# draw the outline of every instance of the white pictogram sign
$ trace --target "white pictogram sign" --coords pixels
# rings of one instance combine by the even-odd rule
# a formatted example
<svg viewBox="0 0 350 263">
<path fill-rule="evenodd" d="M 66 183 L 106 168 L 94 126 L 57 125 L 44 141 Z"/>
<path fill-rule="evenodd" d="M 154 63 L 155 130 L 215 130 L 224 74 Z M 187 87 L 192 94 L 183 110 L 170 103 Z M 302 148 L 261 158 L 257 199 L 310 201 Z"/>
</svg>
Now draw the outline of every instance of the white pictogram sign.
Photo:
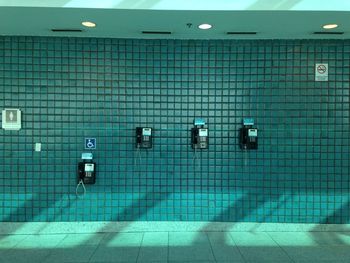
<svg viewBox="0 0 350 263">
<path fill-rule="evenodd" d="M 21 111 L 18 109 L 4 109 L 2 112 L 2 128 L 6 130 L 20 130 L 21 128 Z"/>
<path fill-rule="evenodd" d="M 328 65 L 327 63 L 323 63 L 321 64 L 316 64 L 315 69 L 315 81 L 328 81 Z"/>
<path fill-rule="evenodd" d="M 85 138 L 85 149 L 96 149 L 96 138 Z"/>
</svg>

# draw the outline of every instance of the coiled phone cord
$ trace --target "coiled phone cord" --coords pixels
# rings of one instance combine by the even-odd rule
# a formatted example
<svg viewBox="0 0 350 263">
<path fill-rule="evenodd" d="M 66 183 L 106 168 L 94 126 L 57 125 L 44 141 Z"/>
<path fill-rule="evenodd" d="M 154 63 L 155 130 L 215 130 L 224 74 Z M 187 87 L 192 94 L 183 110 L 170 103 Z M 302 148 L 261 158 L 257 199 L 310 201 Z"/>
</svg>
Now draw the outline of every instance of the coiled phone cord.
<svg viewBox="0 0 350 263">
<path fill-rule="evenodd" d="M 134 155 L 134 163 L 133 170 L 134 174 L 140 176 L 141 170 L 140 168 L 137 168 L 141 166 L 141 153 L 139 145 L 138 144 L 137 149 Z"/>
<path fill-rule="evenodd" d="M 76 188 L 76 196 L 79 198 L 83 198 L 85 196 L 86 192 L 86 190 L 83 180 L 81 179 L 78 184 Z M 78 194 L 78 190 L 80 186 L 81 184 L 83 188 L 83 193 L 82 195 Z"/>
<path fill-rule="evenodd" d="M 196 147 L 194 147 L 194 153 L 192 161 L 192 163 L 195 170 L 196 165 L 197 155 Z"/>
<path fill-rule="evenodd" d="M 139 162 L 139 165 L 141 165 L 141 152 L 139 147 L 137 147 L 136 154 L 136 156 L 134 158 L 134 166 L 138 165 L 137 164 L 137 158 Z"/>
</svg>

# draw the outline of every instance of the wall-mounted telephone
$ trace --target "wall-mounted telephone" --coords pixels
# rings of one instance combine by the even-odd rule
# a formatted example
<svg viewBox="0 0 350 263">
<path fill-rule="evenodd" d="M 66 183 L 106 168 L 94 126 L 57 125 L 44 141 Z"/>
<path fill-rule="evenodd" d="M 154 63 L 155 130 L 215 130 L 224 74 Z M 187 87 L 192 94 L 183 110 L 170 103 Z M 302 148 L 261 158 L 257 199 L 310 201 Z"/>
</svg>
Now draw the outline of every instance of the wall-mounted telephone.
<svg viewBox="0 0 350 263">
<path fill-rule="evenodd" d="M 85 184 L 95 184 L 96 178 L 96 163 L 92 161 L 92 154 L 90 153 L 83 153 L 82 155 L 82 159 L 83 161 L 78 163 L 78 176 L 77 181 L 78 179 L 78 184 L 82 183 Z"/>
<path fill-rule="evenodd" d="M 243 120 L 243 126 L 240 130 L 239 139 L 240 148 L 243 150 L 256 149 L 258 148 L 258 129 L 253 127 L 254 123 L 254 119 L 247 118 Z"/>
<path fill-rule="evenodd" d="M 152 148 L 152 128 L 137 127 L 136 130 L 136 148 Z"/>
<path fill-rule="evenodd" d="M 206 128 L 204 127 L 205 123 L 203 119 L 195 119 L 194 124 L 196 126 L 191 129 L 191 144 L 193 149 L 207 149 L 208 147 L 208 128 Z"/>
</svg>

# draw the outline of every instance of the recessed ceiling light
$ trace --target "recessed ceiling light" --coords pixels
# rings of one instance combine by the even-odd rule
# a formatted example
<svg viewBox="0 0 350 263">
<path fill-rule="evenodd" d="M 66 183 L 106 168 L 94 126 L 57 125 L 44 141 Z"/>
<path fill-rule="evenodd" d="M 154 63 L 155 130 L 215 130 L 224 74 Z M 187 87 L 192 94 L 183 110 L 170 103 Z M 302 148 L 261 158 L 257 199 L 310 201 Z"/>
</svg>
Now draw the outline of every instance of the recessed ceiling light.
<svg viewBox="0 0 350 263">
<path fill-rule="evenodd" d="M 90 21 L 85 21 L 81 23 L 83 24 L 82 25 L 86 27 L 96 27 L 96 24 Z"/>
<path fill-rule="evenodd" d="M 201 29 L 202 29 L 206 30 L 204 29 L 208 29 L 212 28 L 212 25 L 208 24 L 201 24 L 197 27 Z"/>
<path fill-rule="evenodd" d="M 327 24 L 322 26 L 324 27 L 322 28 L 327 29 L 333 29 L 338 27 L 338 25 L 336 24 Z"/>
</svg>

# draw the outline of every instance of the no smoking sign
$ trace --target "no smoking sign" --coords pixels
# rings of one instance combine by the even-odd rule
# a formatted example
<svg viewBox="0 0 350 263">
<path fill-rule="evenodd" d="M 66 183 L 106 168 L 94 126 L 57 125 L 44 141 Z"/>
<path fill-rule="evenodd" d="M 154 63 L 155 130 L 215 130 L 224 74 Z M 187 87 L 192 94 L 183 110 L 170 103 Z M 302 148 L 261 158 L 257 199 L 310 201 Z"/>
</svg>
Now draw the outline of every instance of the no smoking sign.
<svg viewBox="0 0 350 263">
<path fill-rule="evenodd" d="M 317 63 L 315 67 L 315 81 L 328 81 L 328 64 L 326 63 L 321 63 L 323 64 Z"/>
</svg>

